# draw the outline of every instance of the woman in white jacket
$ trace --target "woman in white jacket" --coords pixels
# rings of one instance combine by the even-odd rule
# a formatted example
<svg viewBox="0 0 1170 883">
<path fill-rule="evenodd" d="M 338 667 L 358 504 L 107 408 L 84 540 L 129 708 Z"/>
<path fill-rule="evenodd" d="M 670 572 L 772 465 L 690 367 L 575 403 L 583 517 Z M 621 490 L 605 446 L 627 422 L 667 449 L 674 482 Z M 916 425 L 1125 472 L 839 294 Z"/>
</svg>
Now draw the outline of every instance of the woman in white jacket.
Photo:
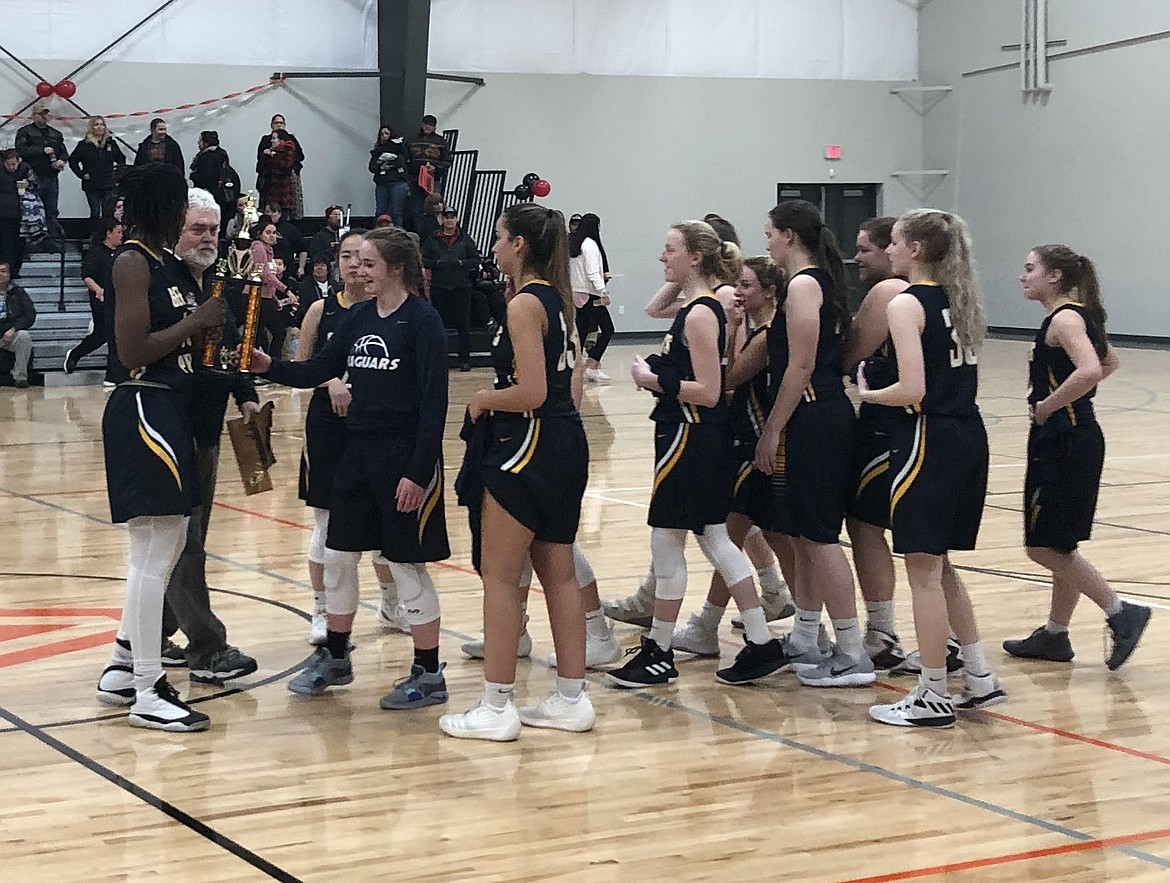
<svg viewBox="0 0 1170 883">
<path fill-rule="evenodd" d="M 600 369 L 600 361 L 614 333 L 614 327 L 608 308 L 610 301 L 606 286 L 609 275 L 608 262 L 599 231 L 600 219 L 596 214 L 589 213 L 582 215 L 577 228 L 569 236 L 571 284 L 576 311 L 576 321 L 580 341 L 587 355 L 586 379 L 593 382 L 607 382 L 610 378 Z M 590 345 L 588 338 L 596 332 L 596 340 Z"/>
</svg>

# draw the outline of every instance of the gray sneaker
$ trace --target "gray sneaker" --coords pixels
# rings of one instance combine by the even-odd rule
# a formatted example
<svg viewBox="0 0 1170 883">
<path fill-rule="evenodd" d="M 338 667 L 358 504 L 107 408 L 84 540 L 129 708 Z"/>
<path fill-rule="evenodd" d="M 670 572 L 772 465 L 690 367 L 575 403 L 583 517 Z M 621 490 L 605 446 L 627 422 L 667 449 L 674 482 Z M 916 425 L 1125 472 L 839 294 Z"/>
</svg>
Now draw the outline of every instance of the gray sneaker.
<svg viewBox="0 0 1170 883">
<path fill-rule="evenodd" d="M 446 663 L 441 663 L 438 672 L 429 673 L 420 665 L 412 663 L 410 675 L 396 682 L 393 689 L 380 700 L 380 708 L 388 710 L 406 710 L 444 703 L 448 701 L 447 688 L 443 674 Z"/>
<path fill-rule="evenodd" d="M 817 646 L 804 651 L 797 650 L 791 643 L 789 635 L 780 639 L 783 646 L 784 654 L 789 663 L 781 671 L 789 670 L 797 673 L 817 668 L 829 660 L 831 654 Z"/>
<path fill-rule="evenodd" d="M 867 655 L 863 654 L 861 659 L 856 659 L 837 648 L 826 662 L 814 668 L 797 672 L 797 678 L 804 686 L 819 687 L 848 687 L 865 686 L 875 682 L 876 675 L 873 663 Z"/>
<path fill-rule="evenodd" d="M 348 685 L 353 682 L 352 666 L 348 652 L 343 659 L 333 659 L 326 647 L 320 647 L 312 654 L 307 665 L 288 685 L 289 691 L 302 695 L 322 695 L 328 687 Z"/>
<path fill-rule="evenodd" d="M 605 616 L 613 620 L 634 625 L 643 628 L 651 628 L 655 601 L 654 592 L 648 581 L 644 580 L 633 595 L 621 599 L 610 601 L 603 601 L 602 606 Z"/>
<path fill-rule="evenodd" d="M 226 681 L 245 676 L 257 672 L 258 665 L 255 659 L 242 653 L 238 648 L 229 645 L 213 654 L 206 665 L 199 664 L 191 666 L 189 678 L 191 682 L 221 685 Z"/>
</svg>

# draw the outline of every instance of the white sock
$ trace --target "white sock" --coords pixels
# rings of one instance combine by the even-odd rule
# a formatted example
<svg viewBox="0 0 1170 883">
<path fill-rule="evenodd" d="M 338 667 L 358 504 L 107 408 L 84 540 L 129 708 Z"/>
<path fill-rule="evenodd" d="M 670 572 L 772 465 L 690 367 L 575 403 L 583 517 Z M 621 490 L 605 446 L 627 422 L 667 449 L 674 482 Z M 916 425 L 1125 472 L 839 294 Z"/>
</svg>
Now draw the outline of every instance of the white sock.
<svg viewBox="0 0 1170 883">
<path fill-rule="evenodd" d="M 757 575 L 762 594 L 780 594 L 784 587 L 784 583 L 781 571 L 778 562 L 774 561 L 768 566 L 757 570 Z"/>
<path fill-rule="evenodd" d="M 741 612 L 746 636 L 748 641 L 757 645 L 765 644 L 772 638 L 768 629 L 766 617 L 762 607 L 758 605 L 747 610 Z"/>
<path fill-rule="evenodd" d="M 813 649 L 817 646 L 818 630 L 821 618 L 821 610 L 806 610 L 797 608 L 795 620 L 789 641 L 795 650 L 804 651 Z"/>
<path fill-rule="evenodd" d="M 835 640 L 840 649 L 855 660 L 864 660 L 867 655 L 864 649 L 862 636 L 857 617 L 838 619 L 832 619 Z"/>
<path fill-rule="evenodd" d="M 1106 615 L 1110 617 L 1114 616 L 1121 612 L 1123 608 L 1123 601 L 1115 595 L 1113 603 L 1109 607 L 1105 608 Z"/>
<path fill-rule="evenodd" d="M 886 601 L 866 601 L 867 619 L 867 628 L 879 630 L 889 635 L 895 635 L 894 604 L 893 599 Z"/>
<path fill-rule="evenodd" d="M 977 642 L 972 644 L 961 646 L 960 654 L 964 664 L 965 671 L 974 677 L 984 677 L 990 673 L 991 669 L 981 643 Z"/>
<path fill-rule="evenodd" d="M 656 642 L 663 651 L 669 650 L 671 647 L 675 623 L 670 621 L 662 621 L 655 617 L 652 620 L 652 625 L 650 631 L 650 638 Z"/>
<path fill-rule="evenodd" d="M 1045 631 L 1050 634 L 1067 634 L 1069 631 L 1069 627 L 1056 622 L 1050 619 L 1044 626 Z"/>
<path fill-rule="evenodd" d="M 726 610 L 726 606 L 718 606 L 706 599 L 699 613 L 699 619 L 700 623 L 705 630 L 712 631 L 716 631 Z"/>
<path fill-rule="evenodd" d="M 496 711 L 503 711 L 512 700 L 514 689 L 513 684 L 502 684 L 484 681 L 484 704 Z"/>
<path fill-rule="evenodd" d="M 579 698 L 584 689 L 584 679 L 565 678 L 557 676 L 557 691 L 566 698 L 574 701 Z"/>
<path fill-rule="evenodd" d="M 393 608 L 398 602 L 397 584 L 392 580 L 388 582 L 380 582 L 379 584 L 382 595 L 383 605 Z"/>
<path fill-rule="evenodd" d="M 921 670 L 920 677 L 920 683 L 923 687 L 928 688 L 940 696 L 948 696 L 947 673 L 945 666 L 941 668 L 929 668 L 924 666 Z"/>
<path fill-rule="evenodd" d="M 325 614 L 326 610 L 326 602 L 324 593 L 315 593 L 313 597 L 314 609 L 314 614 Z"/>
<path fill-rule="evenodd" d="M 112 656 L 111 663 L 127 666 L 131 666 L 133 662 L 132 648 L 128 638 L 119 633 L 115 642 Z"/>
<path fill-rule="evenodd" d="M 611 631 L 602 609 L 599 607 L 598 609 L 585 613 L 586 633 L 587 637 L 605 640 L 611 638 Z"/>
</svg>

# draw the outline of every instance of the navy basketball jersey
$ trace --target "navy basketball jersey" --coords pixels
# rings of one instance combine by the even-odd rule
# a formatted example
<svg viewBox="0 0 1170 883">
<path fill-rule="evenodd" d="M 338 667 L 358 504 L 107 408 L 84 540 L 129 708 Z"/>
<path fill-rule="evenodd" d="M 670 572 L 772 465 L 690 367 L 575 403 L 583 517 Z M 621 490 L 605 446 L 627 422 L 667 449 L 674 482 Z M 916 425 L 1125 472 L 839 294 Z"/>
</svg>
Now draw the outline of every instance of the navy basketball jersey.
<svg viewBox="0 0 1170 883">
<path fill-rule="evenodd" d="M 670 330 L 664 339 L 662 353 L 664 361 L 676 370 L 681 380 L 692 381 L 696 379 L 688 343 L 685 338 L 685 322 L 691 311 L 701 306 L 714 312 L 718 322 L 717 346 L 721 364 L 721 386 L 725 372 L 726 361 L 723 357 L 727 347 L 726 318 L 721 302 L 712 295 L 701 295 L 683 306 L 676 315 Z M 730 412 L 724 396 L 720 395 L 718 403 L 714 408 L 683 402 L 676 398 L 658 397 L 649 419 L 657 422 L 674 423 L 726 423 Z"/>
<path fill-rule="evenodd" d="M 835 316 L 831 298 L 833 287 L 832 279 L 828 272 L 818 267 L 812 267 L 794 274 L 793 279 L 804 274 L 816 280 L 822 290 L 822 302 L 819 313 L 819 330 L 813 371 L 808 385 L 804 391 L 804 400 L 808 401 L 845 396 L 843 379 L 844 332 Z M 771 324 L 768 335 L 769 373 L 771 380 L 771 395 L 773 399 L 778 391 L 789 360 L 789 344 L 785 318 L 782 307 Z"/>
<path fill-rule="evenodd" d="M 1086 309 L 1080 304 L 1067 304 L 1059 307 L 1046 317 L 1036 336 L 1029 360 L 1029 382 L 1028 403 L 1034 406 L 1060 387 L 1075 370 L 1074 364 L 1064 349 L 1047 343 L 1046 337 L 1053 318 L 1058 313 L 1064 310 L 1071 310 L 1080 315 L 1085 324 L 1086 332 L 1095 349 L 1099 351 L 1102 344 L 1101 335 L 1088 318 Z M 1051 416 L 1049 422 L 1055 420 L 1061 423 L 1073 425 L 1095 419 L 1091 400 L 1095 395 L 1097 387 L 1093 387 L 1090 391 Z"/>
<path fill-rule="evenodd" d="M 341 292 L 331 289 L 327 295 L 322 299 L 322 312 L 318 327 L 312 355 L 317 355 L 337 330 L 340 325 L 350 314 L 353 304 L 343 305 L 340 299 Z"/>
<path fill-rule="evenodd" d="M 754 446 L 759 440 L 770 409 L 768 372 L 766 366 L 752 378 L 746 381 L 734 390 L 730 403 L 730 425 L 734 441 L 739 445 Z M 764 324 L 751 330 L 740 348 L 741 353 L 745 350 L 753 339 L 762 334 L 767 335 L 768 325 Z"/>
<path fill-rule="evenodd" d="M 550 284 L 543 280 L 534 280 L 523 287 L 517 294 L 529 293 L 539 300 L 545 311 L 548 330 L 543 340 L 547 396 L 544 402 L 529 415 L 540 417 L 566 416 L 577 413 L 572 398 L 572 375 L 579 348 L 575 327 L 567 327 L 559 294 Z M 514 347 L 505 324 L 499 327 L 493 340 L 492 363 L 496 373 L 494 388 L 505 389 L 517 384 Z"/>
<path fill-rule="evenodd" d="M 148 307 L 150 315 L 150 331 L 154 333 L 173 326 L 195 310 L 197 305 L 194 282 L 182 263 L 168 251 L 157 253 L 136 240 L 131 240 L 120 246 L 114 261 L 123 253 L 132 251 L 141 254 L 148 264 L 150 275 L 148 294 Z M 186 390 L 194 372 L 194 343 L 189 337 L 182 344 L 153 363 L 145 366 L 125 366 L 130 380 L 164 385 L 181 392 Z M 111 330 L 110 339 L 111 359 L 123 365 L 116 353 L 116 288 L 112 283 L 105 296 L 107 316 Z"/>
<path fill-rule="evenodd" d="M 925 396 L 916 410 L 924 414 L 961 417 L 979 414 L 976 402 L 978 380 L 977 357 L 974 349 L 962 346 L 951 317 L 949 300 L 943 286 L 932 283 L 919 283 L 909 287 L 906 292 L 918 299 L 925 313 L 925 323 L 921 336 L 925 373 Z"/>
</svg>

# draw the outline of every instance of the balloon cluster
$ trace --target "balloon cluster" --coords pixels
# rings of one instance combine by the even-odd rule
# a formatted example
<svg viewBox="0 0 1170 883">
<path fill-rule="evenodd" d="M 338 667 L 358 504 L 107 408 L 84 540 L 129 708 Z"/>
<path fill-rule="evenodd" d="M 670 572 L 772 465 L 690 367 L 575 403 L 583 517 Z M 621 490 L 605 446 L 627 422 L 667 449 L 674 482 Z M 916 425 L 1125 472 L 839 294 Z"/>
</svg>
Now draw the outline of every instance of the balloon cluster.
<svg viewBox="0 0 1170 883">
<path fill-rule="evenodd" d="M 551 184 L 537 173 L 531 172 L 524 176 L 521 184 L 515 187 L 513 193 L 520 200 L 526 200 L 533 197 L 542 198 L 548 196 L 551 191 Z"/>
<path fill-rule="evenodd" d="M 76 84 L 72 81 L 67 79 L 61 81 L 55 85 L 43 80 L 38 83 L 35 88 L 35 92 L 39 98 L 48 98 L 55 94 L 64 99 L 71 99 L 76 93 L 77 89 Z"/>
</svg>

